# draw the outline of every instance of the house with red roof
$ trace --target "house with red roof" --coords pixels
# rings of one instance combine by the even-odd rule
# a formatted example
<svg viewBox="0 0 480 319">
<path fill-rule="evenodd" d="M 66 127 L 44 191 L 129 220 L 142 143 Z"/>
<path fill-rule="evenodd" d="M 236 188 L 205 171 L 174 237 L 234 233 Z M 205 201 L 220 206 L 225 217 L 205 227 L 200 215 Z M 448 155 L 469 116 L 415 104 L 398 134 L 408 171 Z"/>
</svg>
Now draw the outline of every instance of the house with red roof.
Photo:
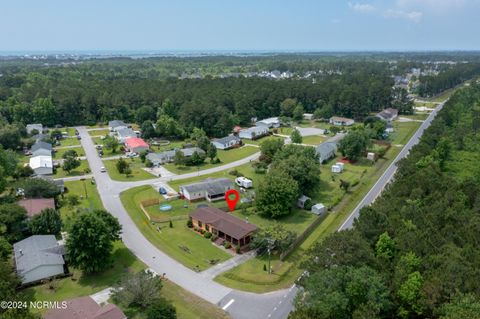
<svg viewBox="0 0 480 319">
<path fill-rule="evenodd" d="M 44 210 L 49 208 L 54 209 L 55 209 L 55 202 L 53 198 L 26 198 L 28 199 L 23 199 L 17 202 L 17 204 L 23 207 L 27 211 L 27 215 L 29 219 L 39 214 Z"/>
<path fill-rule="evenodd" d="M 130 137 L 132 138 L 127 138 L 125 141 L 125 147 L 127 151 L 131 152 L 140 153 L 140 152 L 149 150 L 149 145 L 142 138 L 134 137 Z"/>
</svg>

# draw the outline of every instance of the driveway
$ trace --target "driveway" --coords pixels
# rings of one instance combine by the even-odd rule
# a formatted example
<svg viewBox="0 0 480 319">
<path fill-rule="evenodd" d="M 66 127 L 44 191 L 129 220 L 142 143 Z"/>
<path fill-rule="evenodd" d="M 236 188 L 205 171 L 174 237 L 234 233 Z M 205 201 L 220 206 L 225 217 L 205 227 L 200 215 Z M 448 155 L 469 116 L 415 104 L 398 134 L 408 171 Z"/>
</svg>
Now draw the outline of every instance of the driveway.
<svg viewBox="0 0 480 319">
<path fill-rule="evenodd" d="M 206 170 L 185 174 L 133 182 L 120 182 L 111 180 L 107 173 L 101 173 L 100 169 L 103 165 L 102 161 L 98 156 L 94 145 L 85 127 L 78 127 L 82 145 L 84 149 L 90 166 L 97 183 L 100 196 L 105 208 L 111 213 L 118 218 L 123 228 L 122 240 L 125 244 L 136 256 L 157 273 L 165 273 L 168 278 L 183 288 L 212 303 L 217 305 L 229 313 L 235 319 L 251 319 L 262 318 L 285 319 L 293 308 L 292 304 L 298 290 L 295 284 L 288 289 L 262 294 L 250 293 L 231 289 L 213 281 L 212 278 L 219 273 L 222 268 L 229 269 L 237 263 L 242 261 L 240 257 L 203 273 L 197 273 L 187 268 L 155 247 L 146 239 L 133 222 L 120 201 L 120 193 L 128 188 L 144 185 L 148 185 L 210 174 L 235 167 L 257 159 L 261 153 L 259 152 L 241 160 Z M 436 114 L 443 107 L 442 103 L 431 113 L 365 197 L 338 230 L 351 228 L 362 207 L 373 202 L 393 176 L 396 170 L 396 162 L 408 155 L 409 150 L 418 142 L 424 131 L 431 123 Z M 341 139 L 342 134 L 338 134 L 333 139 Z"/>
<path fill-rule="evenodd" d="M 107 173 L 101 173 L 100 169 L 103 165 L 102 161 L 98 156 L 94 145 L 85 127 L 77 127 L 81 137 L 81 142 L 91 169 L 96 181 L 100 197 L 106 210 L 118 218 L 123 230 L 122 241 L 136 256 L 157 273 L 166 273 L 166 277 L 185 289 L 206 300 L 223 308 L 230 313 L 232 317 L 236 319 L 247 318 L 251 319 L 260 318 L 266 318 L 270 314 L 270 318 L 284 319 L 290 311 L 295 289 L 263 294 L 255 294 L 236 291 L 213 281 L 210 277 L 193 271 L 170 257 L 150 243 L 137 228 L 120 201 L 120 193 L 124 190 L 137 186 L 146 185 L 162 182 L 166 182 L 166 177 L 135 182 L 125 182 L 113 181 Z M 209 174 L 242 165 L 258 158 L 259 152 L 244 159 L 217 167 L 198 172 L 172 176 L 168 180 L 174 180 Z"/>
</svg>

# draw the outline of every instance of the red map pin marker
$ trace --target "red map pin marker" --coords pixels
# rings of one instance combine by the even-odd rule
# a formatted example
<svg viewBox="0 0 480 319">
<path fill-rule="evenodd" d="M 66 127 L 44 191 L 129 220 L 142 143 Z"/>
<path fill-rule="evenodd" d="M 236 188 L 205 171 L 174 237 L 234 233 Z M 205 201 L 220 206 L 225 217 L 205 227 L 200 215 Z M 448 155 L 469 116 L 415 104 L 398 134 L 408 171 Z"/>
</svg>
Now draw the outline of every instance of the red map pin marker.
<svg viewBox="0 0 480 319">
<path fill-rule="evenodd" d="M 240 196 L 237 190 L 233 189 L 229 190 L 225 193 L 225 199 L 228 205 L 231 212 L 233 212 L 238 201 L 240 197 Z M 230 198 L 230 195 L 234 195 L 234 199 Z"/>
</svg>

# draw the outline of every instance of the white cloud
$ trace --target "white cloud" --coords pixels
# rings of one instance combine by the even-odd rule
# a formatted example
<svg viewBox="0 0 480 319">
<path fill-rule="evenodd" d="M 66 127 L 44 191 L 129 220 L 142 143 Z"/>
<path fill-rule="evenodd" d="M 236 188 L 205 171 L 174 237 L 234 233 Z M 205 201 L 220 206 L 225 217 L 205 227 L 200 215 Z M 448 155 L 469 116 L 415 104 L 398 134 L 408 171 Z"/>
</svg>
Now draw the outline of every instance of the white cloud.
<svg viewBox="0 0 480 319">
<path fill-rule="evenodd" d="M 349 2 L 348 5 L 351 9 L 357 12 L 364 13 L 368 13 L 376 11 L 376 9 L 373 5 L 365 3 L 364 4 L 358 3 L 353 3 Z"/>
<path fill-rule="evenodd" d="M 478 0 L 396 0 L 396 4 L 400 7 L 419 7 L 439 9 L 461 8 L 468 4 L 473 3 L 478 3 Z"/>
<path fill-rule="evenodd" d="M 397 18 L 405 19 L 409 20 L 413 22 L 418 23 L 422 20 L 423 16 L 423 13 L 418 11 L 404 11 L 400 10 L 388 9 L 383 14 L 384 18 L 388 18 L 399 19 Z"/>
</svg>

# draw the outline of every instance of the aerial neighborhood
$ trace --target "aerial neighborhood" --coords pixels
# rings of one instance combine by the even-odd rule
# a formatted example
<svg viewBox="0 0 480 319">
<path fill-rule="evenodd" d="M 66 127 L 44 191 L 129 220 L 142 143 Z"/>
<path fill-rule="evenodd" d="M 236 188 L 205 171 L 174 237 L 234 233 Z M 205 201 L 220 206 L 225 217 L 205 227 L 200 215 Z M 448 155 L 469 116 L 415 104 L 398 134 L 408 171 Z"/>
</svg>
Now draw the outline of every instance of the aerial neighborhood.
<svg viewBox="0 0 480 319">
<path fill-rule="evenodd" d="M 153 57 L 66 56 L 0 59 L 0 262 L 1 298 L 38 302 L 45 307 L 22 312 L 0 309 L 0 318 L 91 319 L 184 319 L 303 318 L 456 318 L 445 314 L 467 303 L 477 310 L 480 285 L 474 282 L 477 238 L 478 189 L 477 155 L 480 88 L 474 78 L 477 55 L 451 58 L 447 53 L 392 55 L 381 52 L 363 55 L 305 54 L 227 56 L 215 55 Z M 463 63 L 445 63 L 447 57 Z M 444 283 L 459 280 L 455 288 Z M 457 268 L 452 264 L 457 261 L 465 266 Z"/>
</svg>

